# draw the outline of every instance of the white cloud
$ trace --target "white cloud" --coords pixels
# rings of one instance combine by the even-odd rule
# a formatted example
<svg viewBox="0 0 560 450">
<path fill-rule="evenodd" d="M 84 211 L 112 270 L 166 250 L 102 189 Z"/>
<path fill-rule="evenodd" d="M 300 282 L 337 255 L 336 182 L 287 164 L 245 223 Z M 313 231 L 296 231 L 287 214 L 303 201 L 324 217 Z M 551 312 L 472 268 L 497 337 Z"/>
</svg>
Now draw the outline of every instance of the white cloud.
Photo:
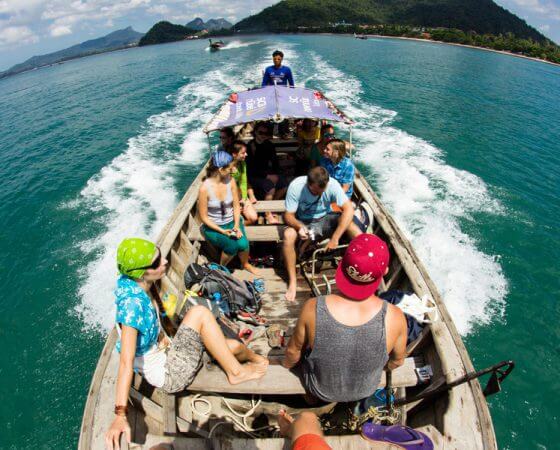
<svg viewBox="0 0 560 450">
<path fill-rule="evenodd" d="M 515 4 L 524 9 L 540 16 L 544 16 L 550 19 L 560 20 L 560 6 L 557 5 L 550 1 L 532 0 L 510 0 Z"/>
<path fill-rule="evenodd" d="M 38 42 L 38 38 L 31 30 L 31 29 L 25 26 L 10 26 L 0 30 L 0 45 L 13 44 L 27 44 L 34 43 Z"/>
<path fill-rule="evenodd" d="M 64 25 L 55 26 L 57 25 L 54 26 L 50 28 L 50 32 L 51 36 L 56 37 L 67 35 L 72 33 L 72 31 L 71 27 Z"/>
<path fill-rule="evenodd" d="M 147 9 L 147 12 L 151 14 L 166 15 L 170 13 L 170 9 L 167 5 L 163 4 L 159 4 L 157 5 L 151 6 L 151 7 Z"/>
</svg>

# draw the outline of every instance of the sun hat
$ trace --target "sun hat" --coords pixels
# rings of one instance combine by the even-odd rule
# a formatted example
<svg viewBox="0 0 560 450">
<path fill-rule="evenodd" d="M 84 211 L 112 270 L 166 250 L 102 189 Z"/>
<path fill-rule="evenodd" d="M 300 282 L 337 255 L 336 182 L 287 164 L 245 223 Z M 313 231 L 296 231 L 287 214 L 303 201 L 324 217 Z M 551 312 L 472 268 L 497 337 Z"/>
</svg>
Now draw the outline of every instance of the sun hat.
<svg viewBox="0 0 560 450">
<path fill-rule="evenodd" d="M 404 425 L 395 425 L 389 426 L 376 424 L 370 421 L 362 425 L 361 434 L 365 439 L 371 442 L 375 442 L 387 444 L 394 444 L 406 450 L 433 450 L 434 446 L 433 442 L 426 434 Z"/>
<path fill-rule="evenodd" d="M 233 158 L 231 154 L 227 152 L 222 150 L 217 150 L 212 156 L 212 161 L 215 167 L 220 168 L 222 168 L 228 166 L 233 160 Z"/>
<path fill-rule="evenodd" d="M 389 263 L 390 256 L 387 244 L 378 237 L 372 234 L 362 234 L 352 240 L 349 245 L 342 260 L 337 269 L 335 277 L 337 288 L 346 296 L 355 300 L 363 300 L 375 293 L 381 282 Z"/>
<path fill-rule="evenodd" d="M 119 245 L 117 251 L 117 267 L 119 272 L 124 275 L 134 278 L 141 278 L 146 271 L 146 267 L 150 265 L 158 250 L 155 244 L 147 240 L 139 238 L 125 238 Z"/>
</svg>

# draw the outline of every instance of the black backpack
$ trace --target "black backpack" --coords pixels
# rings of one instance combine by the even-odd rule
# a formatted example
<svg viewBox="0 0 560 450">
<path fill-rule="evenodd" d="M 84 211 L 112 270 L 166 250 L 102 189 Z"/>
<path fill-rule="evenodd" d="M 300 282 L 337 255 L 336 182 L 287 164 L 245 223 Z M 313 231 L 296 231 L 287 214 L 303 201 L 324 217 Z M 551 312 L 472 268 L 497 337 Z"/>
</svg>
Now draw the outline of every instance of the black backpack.
<svg viewBox="0 0 560 450">
<path fill-rule="evenodd" d="M 227 268 L 213 263 L 202 265 L 195 263 L 191 263 L 187 268 L 184 274 L 185 287 L 188 289 L 196 284 L 200 286 L 199 293 L 203 296 L 211 298 L 214 293 L 220 293 L 222 301 L 227 302 L 230 314 L 234 315 L 239 311 L 244 311 L 254 313 L 258 313 L 262 303 L 261 294 L 255 287 L 254 283 L 249 281 L 236 279 Z"/>
</svg>

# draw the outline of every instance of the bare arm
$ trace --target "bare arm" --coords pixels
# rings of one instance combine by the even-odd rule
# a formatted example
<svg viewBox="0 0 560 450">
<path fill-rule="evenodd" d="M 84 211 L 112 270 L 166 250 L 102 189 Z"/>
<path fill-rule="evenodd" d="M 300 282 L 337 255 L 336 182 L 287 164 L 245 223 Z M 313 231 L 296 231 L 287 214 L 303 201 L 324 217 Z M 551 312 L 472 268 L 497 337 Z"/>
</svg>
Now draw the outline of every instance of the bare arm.
<svg viewBox="0 0 560 450">
<path fill-rule="evenodd" d="M 398 327 L 399 333 L 397 337 L 393 348 L 390 354 L 389 360 L 386 367 L 390 370 L 394 370 L 398 367 L 403 365 L 406 355 L 407 331 L 407 323 L 403 312 L 398 308 L 394 307 L 393 318 L 391 319 L 394 325 Z"/>
<path fill-rule="evenodd" d="M 350 188 L 350 184 L 342 184 L 341 186 L 344 192 L 348 192 L 349 188 Z"/>
<path fill-rule="evenodd" d="M 308 326 L 309 320 L 312 320 L 315 309 L 316 299 L 310 299 L 303 307 L 297 322 L 293 333 L 287 346 L 284 358 L 281 364 L 288 369 L 293 367 L 300 361 L 303 349 L 308 341 Z"/>
<path fill-rule="evenodd" d="M 130 389 L 133 375 L 133 363 L 136 349 L 137 331 L 135 328 L 124 325 L 122 327 L 120 360 L 117 381 L 116 398 L 115 405 L 122 406 L 127 406 Z M 109 450 L 119 449 L 119 441 L 121 433 L 125 433 L 127 438 L 127 442 L 131 443 L 131 430 L 126 416 L 121 416 L 117 415 L 112 424 L 105 437 L 106 445 Z"/>
<path fill-rule="evenodd" d="M 225 231 L 210 219 L 208 215 L 208 194 L 206 186 L 203 184 L 199 190 L 198 205 L 198 212 L 201 219 L 204 224 L 209 228 L 220 233 L 227 235 Z"/>
<path fill-rule="evenodd" d="M 299 232 L 300 228 L 305 228 L 305 225 L 297 219 L 294 212 L 290 212 L 286 211 L 284 215 L 285 224 L 290 227 L 294 228 L 295 230 Z"/>
</svg>

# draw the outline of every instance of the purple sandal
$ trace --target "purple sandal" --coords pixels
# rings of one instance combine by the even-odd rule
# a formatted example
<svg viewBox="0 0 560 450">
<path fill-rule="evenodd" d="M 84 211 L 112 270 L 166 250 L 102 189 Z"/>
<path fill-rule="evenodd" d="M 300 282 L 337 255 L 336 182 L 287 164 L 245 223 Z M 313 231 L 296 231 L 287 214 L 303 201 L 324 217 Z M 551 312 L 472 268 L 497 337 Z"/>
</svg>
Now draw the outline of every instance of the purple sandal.
<svg viewBox="0 0 560 450">
<path fill-rule="evenodd" d="M 434 445 L 430 438 L 425 434 L 410 427 L 399 425 L 388 426 L 375 424 L 370 422 L 363 423 L 361 434 L 364 438 L 370 441 L 390 443 L 400 446 L 407 450 L 434 450 Z"/>
</svg>

